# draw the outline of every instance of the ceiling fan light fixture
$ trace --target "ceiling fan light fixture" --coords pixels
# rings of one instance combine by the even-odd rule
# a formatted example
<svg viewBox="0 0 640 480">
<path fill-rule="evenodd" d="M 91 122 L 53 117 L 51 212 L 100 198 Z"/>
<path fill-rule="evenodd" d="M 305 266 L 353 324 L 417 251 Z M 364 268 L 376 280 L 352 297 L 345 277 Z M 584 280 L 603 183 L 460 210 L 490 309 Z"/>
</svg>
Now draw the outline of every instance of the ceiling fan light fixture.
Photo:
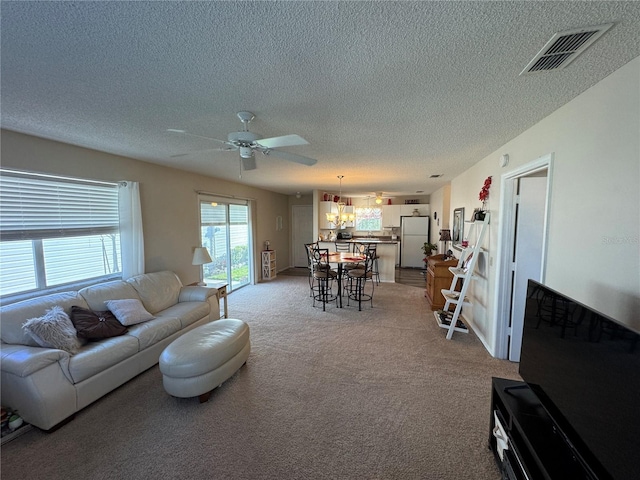
<svg viewBox="0 0 640 480">
<path fill-rule="evenodd" d="M 376 193 L 376 196 L 375 203 L 378 205 L 382 204 L 383 200 L 382 196 L 382 192 L 378 192 L 380 193 Z"/>
<path fill-rule="evenodd" d="M 241 158 L 246 158 L 244 159 L 252 158 L 253 156 L 253 150 L 249 147 L 241 147 L 243 146 L 239 147 L 240 153 Z"/>
</svg>

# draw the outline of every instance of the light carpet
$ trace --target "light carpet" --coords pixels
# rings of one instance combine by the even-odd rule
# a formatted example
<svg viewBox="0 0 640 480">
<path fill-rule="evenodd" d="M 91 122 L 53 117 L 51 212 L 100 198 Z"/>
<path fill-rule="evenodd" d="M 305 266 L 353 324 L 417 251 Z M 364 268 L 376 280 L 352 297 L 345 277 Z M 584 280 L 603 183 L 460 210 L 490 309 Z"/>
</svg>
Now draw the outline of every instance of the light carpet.
<svg viewBox="0 0 640 480">
<path fill-rule="evenodd" d="M 197 399 L 177 399 L 165 394 L 157 365 L 77 414 L 75 419 L 49 435 L 35 429 L 1 447 L 2 479 L 284 479 L 500 479 L 492 453 L 488 450 L 491 376 L 519 379 L 516 364 L 491 358 L 474 334 L 457 334 L 448 342 L 443 329 L 438 328 L 420 288 L 384 283 L 375 289 L 374 307 L 327 308 L 311 307 L 306 277 L 280 276 L 270 282 L 242 288 L 228 296 L 230 317 L 245 320 L 251 327 L 252 351 L 247 364 L 212 394 L 207 404 L 199 404 Z"/>
</svg>

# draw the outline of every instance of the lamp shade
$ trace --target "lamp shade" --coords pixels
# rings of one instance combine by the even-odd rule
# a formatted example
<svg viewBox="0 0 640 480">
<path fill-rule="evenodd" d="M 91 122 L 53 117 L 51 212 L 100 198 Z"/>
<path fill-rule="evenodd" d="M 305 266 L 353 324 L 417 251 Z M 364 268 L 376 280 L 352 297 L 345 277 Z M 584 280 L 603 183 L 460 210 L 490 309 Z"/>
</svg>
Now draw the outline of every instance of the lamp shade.
<svg viewBox="0 0 640 480">
<path fill-rule="evenodd" d="M 443 229 L 441 230 L 440 231 L 440 236 L 439 240 L 442 241 L 450 241 L 452 240 L 450 232 L 450 229 Z"/>
<path fill-rule="evenodd" d="M 192 261 L 192 265 L 202 265 L 213 262 L 206 248 L 204 247 L 196 247 L 194 250 L 193 260 Z"/>
</svg>

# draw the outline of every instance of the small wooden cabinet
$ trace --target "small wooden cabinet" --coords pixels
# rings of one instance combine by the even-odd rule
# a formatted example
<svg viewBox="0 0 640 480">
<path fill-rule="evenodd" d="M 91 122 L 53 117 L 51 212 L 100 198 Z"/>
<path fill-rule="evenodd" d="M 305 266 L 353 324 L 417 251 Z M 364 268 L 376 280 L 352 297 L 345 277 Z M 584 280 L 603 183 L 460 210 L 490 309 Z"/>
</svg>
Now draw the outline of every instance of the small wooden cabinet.
<svg viewBox="0 0 640 480">
<path fill-rule="evenodd" d="M 443 255 L 428 256 L 426 278 L 426 293 L 425 295 L 430 303 L 432 310 L 442 309 L 446 301 L 440 291 L 450 287 L 453 275 L 447 268 L 457 266 L 457 259 L 443 260 Z"/>
<path fill-rule="evenodd" d="M 270 280 L 276 277 L 276 250 L 263 250 L 262 253 L 262 280 Z"/>
</svg>

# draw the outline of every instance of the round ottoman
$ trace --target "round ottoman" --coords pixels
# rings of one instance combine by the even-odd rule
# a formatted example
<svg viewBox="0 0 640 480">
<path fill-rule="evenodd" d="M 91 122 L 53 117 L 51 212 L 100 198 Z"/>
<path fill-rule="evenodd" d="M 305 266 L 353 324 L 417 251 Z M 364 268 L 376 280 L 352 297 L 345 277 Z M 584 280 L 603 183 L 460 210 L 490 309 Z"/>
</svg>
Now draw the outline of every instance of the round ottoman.
<svg viewBox="0 0 640 480">
<path fill-rule="evenodd" d="M 198 396 L 201 403 L 206 402 L 212 390 L 234 374 L 246 361 L 250 352 L 249 326 L 245 322 L 235 319 L 220 319 L 195 328 L 181 336 L 166 347 L 159 357 L 159 368 L 163 375 L 163 384 L 166 391 L 172 396 L 185 398 Z"/>
</svg>

